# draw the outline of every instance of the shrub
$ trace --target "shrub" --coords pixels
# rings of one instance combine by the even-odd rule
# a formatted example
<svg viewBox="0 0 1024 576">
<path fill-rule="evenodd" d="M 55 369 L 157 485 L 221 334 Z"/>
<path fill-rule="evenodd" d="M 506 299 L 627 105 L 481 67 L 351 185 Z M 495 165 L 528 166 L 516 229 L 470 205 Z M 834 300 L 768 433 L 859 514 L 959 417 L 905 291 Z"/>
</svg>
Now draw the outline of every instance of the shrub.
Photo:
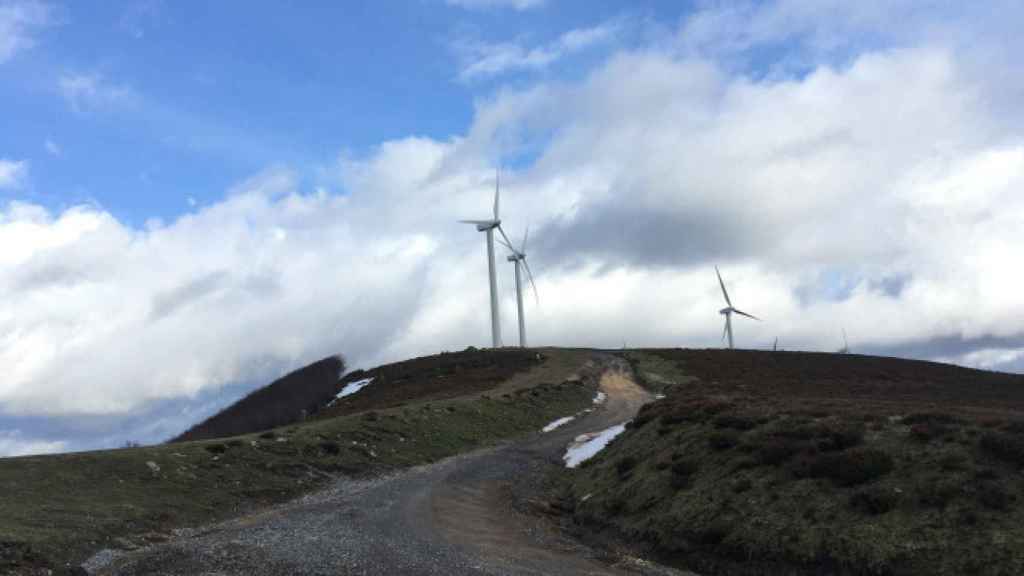
<svg viewBox="0 0 1024 576">
<path fill-rule="evenodd" d="M 754 429 L 757 425 L 756 420 L 750 417 L 730 414 L 723 414 L 716 417 L 713 421 L 715 428 L 726 428 L 744 431 Z"/>
<path fill-rule="evenodd" d="M 860 445 L 863 441 L 864 429 L 862 424 L 846 423 L 821 428 L 820 434 L 822 437 L 818 442 L 818 448 L 823 451 L 836 451 L 845 450 Z"/>
<path fill-rule="evenodd" d="M 938 459 L 939 466 L 945 471 L 961 471 L 967 469 L 969 461 L 967 454 L 959 451 L 951 451 L 941 455 Z"/>
<path fill-rule="evenodd" d="M 978 488 L 977 496 L 979 501 L 986 507 L 995 510 L 1007 510 L 1010 506 L 1011 502 L 1015 499 L 1005 488 L 1001 483 L 995 482 L 982 482 Z"/>
<path fill-rule="evenodd" d="M 324 441 L 319 444 L 320 449 L 325 453 L 332 455 L 338 455 L 340 452 L 340 447 L 338 443 L 333 441 Z"/>
<path fill-rule="evenodd" d="M 625 456 L 616 462 L 616 470 L 620 479 L 624 479 L 630 475 L 632 471 L 638 463 L 637 457 L 631 456 Z"/>
<path fill-rule="evenodd" d="M 943 509 L 962 492 L 962 486 L 953 479 L 934 476 L 923 479 L 919 482 L 917 488 L 919 502 L 923 505 Z"/>
<path fill-rule="evenodd" d="M 809 475 L 813 477 L 827 477 L 839 485 L 848 486 L 865 483 L 880 477 L 891 471 L 894 466 L 892 458 L 886 453 L 880 450 L 871 448 L 859 448 L 842 452 L 821 454 L 811 460 L 808 470 Z"/>
<path fill-rule="evenodd" d="M 903 418 L 903 423 L 910 426 L 910 436 L 914 439 L 923 442 L 928 442 L 934 439 L 942 438 L 952 431 L 953 426 L 962 421 L 956 417 L 948 414 L 936 413 L 914 413 Z"/>
<path fill-rule="evenodd" d="M 752 483 L 750 479 L 746 478 L 742 478 L 733 482 L 732 487 L 733 492 L 739 494 L 748 491 L 752 488 Z"/>
<path fill-rule="evenodd" d="M 213 454 L 222 454 L 227 451 L 227 446 L 224 444 L 218 443 L 216 444 L 211 444 L 204 447 L 205 450 Z"/>
<path fill-rule="evenodd" d="M 899 497 L 898 493 L 889 488 L 878 486 L 869 486 L 856 491 L 850 496 L 849 501 L 850 506 L 856 510 L 871 515 L 878 515 L 886 513 L 895 508 L 899 501 Z"/>
<path fill-rule="evenodd" d="M 737 445 L 739 441 L 739 434 L 734 431 L 729 430 L 729 431 L 712 432 L 708 437 L 708 444 L 711 449 L 717 451 L 721 451 L 729 449 Z"/>
<path fill-rule="evenodd" d="M 260 433 L 259 438 L 267 440 L 271 440 L 275 439 L 276 435 L 273 431 L 267 431 L 267 432 Z"/>
<path fill-rule="evenodd" d="M 688 460 L 678 460 L 671 465 L 671 471 L 670 482 L 673 488 L 677 490 L 684 488 L 688 486 L 692 477 L 699 469 L 699 465 L 692 461 Z"/>
<path fill-rule="evenodd" d="M 1024 438 L 1009 433 L 993 432 L 986 432 L 981 437 L 979 442 L 982 449 L 999 459 L 1008 462 L 1019 465 L 1024 465 Z"/>
<path fill-rule="evenodd" d="M 778 465 L 787 461 L 794 455 L 801 451 L 806 445 L 801 441 L 788 438 L 774 436 L 768 438 L 762 443 L 756 446 L 754 454 L 755 459 L 762 465 Z"/>
</svg>

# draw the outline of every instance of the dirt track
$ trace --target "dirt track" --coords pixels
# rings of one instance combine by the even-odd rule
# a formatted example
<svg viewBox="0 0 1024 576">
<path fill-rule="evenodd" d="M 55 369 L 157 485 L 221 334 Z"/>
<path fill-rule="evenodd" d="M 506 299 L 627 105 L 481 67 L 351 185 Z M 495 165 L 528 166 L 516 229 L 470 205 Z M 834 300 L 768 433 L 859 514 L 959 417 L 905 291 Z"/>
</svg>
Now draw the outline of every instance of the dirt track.
<svg viewBox="0 0 1024 576">
<path fill-rule="evenodd" d="M 279 507 L 202 530 L 196 534 L 110 560 L 95 558 L 87 565 L 93 574 L 221 574 L 290 575 L 350 574 L 369 575 L 402 574 L 472 575 L 481 574 L 668 574 L 672 571 L 629 563 L 610 564 L 593 551 L 564 537 L 543 516 L 524 512 L 544 470 L 559 464 L 566 445 L 578 434 L 599 430 L 631 418 L 650 395 L 635 384 L 620 365 L 602 375 L 600 387 L 607 395 L 607 401 L 591 413 L 547 434 L 536 433 L 529 438 L 500 447 L 466 454 L 390 476 L 366 481 L 341 480 L 325 491 Z"/>
</svg>

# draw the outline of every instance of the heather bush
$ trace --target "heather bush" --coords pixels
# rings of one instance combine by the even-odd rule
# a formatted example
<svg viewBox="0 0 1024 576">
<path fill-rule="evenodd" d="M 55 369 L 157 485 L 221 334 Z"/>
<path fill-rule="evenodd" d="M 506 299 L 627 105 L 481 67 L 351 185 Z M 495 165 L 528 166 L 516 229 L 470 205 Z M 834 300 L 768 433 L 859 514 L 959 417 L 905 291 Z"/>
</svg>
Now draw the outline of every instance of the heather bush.
<svg viewBox="0 0 1024 576">
<path fill-rule="evenodd" d="M 881 450 L 870 448 L 858 448 L 845 451 L 821 454 L 811 460 L 808 471 L 811 477 L 827 477 L 839 485 L 848 486 L 865 483 L 881 477 L 891 471 L 894 466 L 891 456 Z"/>
<path fill-rule="evenodd" d="M 1018 465 L 1024 465 L 1024 439 L 1020 436 L 1012 434 L 1000 432 L 987 432 L 981 435 L 979 443 L 982 449 L 998 459 Z"/>
</svg>

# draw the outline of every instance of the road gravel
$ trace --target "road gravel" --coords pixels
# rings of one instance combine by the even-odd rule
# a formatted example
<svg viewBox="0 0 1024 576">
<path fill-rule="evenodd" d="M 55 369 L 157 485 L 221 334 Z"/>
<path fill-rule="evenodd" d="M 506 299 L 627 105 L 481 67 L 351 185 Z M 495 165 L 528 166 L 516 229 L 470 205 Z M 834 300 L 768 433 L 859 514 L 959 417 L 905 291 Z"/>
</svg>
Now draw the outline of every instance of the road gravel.
<svg viewBox="0 0 1024 576">
<path fill-rule="evenodd" d="M 618 557 L 589 548 L 559 531 L 556 522 L 533 509 L 544 475 L 560 463 L 567 445 L 580 434 L 598 431 L 631 418 L 652 396 L 633 382 L 626 366 L 616 360 L 605 360 L 611 363 L 600 379 L 600 390 L 608 396 L 605 402 L 558 429 L 492 448 L 452 457 L 436 463 L 368 480 L 340 479 L 326 489 L 287 504 L 188 533 L 158 545 L 123 554 L 102 553 L 83 565 L 90 574 L 107 575 L 374 575 L 568 575 L 681 574 L 634 558 Z"/>
</svg>

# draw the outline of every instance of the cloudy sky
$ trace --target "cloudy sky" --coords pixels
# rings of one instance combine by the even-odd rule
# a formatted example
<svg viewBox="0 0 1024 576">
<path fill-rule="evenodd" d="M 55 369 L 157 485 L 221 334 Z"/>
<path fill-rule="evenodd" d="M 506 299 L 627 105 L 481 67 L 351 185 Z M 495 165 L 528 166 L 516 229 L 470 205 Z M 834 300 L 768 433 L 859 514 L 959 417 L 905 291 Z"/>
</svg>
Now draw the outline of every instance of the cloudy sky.
<svg viewBox="0 0 1024 576">
<path fill-rule="evenodd" d="M 455 219 L 488 217 L 497 165 L 502 166 L 502 217 L 515 239 L 530 225 L 529 255 L 541 301 L 526 301 L 531 342 L 538 345 L 721 346 L 723 301 L 713 271 L 720 265 L 735 304 L 764 320 L 734 322 L 740 347 L 836 350 L 845 330 L 854 351 L 943 360 L 986 368 L 1024 372 L 1024 76 L 1020 63 L 1024 4 L 1014 0 L 978 3 L 906 0 L 721 2 L 550 0 L 448 0 L 305 4 L 300 12 L 269 2 L 180 3 L 154 0 L 81 4 L 30 0 L 0 0 L 0 434 L 0 456 L 163 441 L 254 387 L 322 356 L 342 352 L 353 367 L 490 343 L 484 237 Z M 502 259 L 499 280 L 506 343 L 516 339 L 511 266 Z"/>
</svg>

